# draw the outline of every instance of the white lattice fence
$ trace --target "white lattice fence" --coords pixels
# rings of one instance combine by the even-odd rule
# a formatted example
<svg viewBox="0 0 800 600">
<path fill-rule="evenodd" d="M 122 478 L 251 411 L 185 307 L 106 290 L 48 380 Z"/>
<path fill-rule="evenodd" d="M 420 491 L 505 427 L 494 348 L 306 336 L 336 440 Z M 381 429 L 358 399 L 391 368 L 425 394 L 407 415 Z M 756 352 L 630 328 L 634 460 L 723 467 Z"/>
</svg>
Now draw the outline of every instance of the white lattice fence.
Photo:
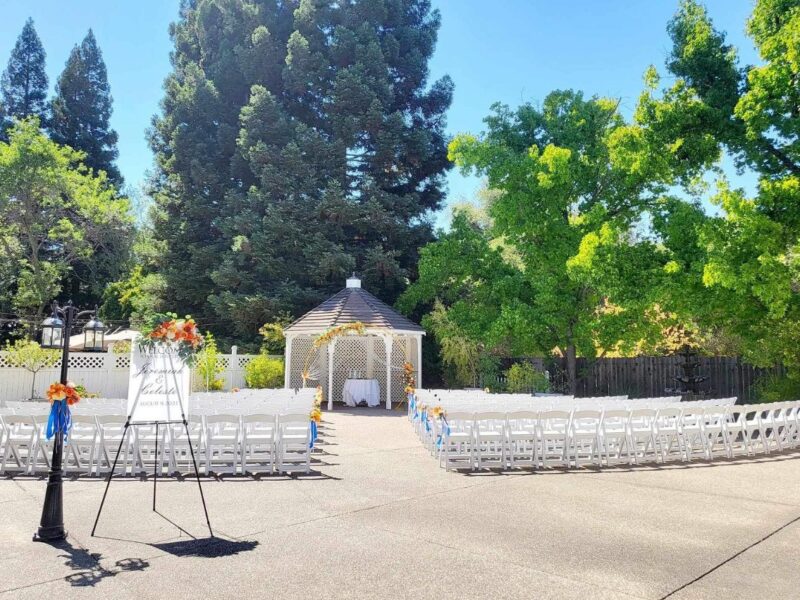
<svg viewBox="0 0 800 600">
<path fill-rule="evenodd" d="M 85 387 L 89 392 L 110 398 L 122 398 L 127 397 L 130 361 L 130 356 L 114 354 L 110 353 L 71 353 L 69 360 L 69 379 Z M 0 400 L 22 400 L 30 397 L 33 375 L 24 369 L 11 366 L 6 358 L 6 352 L 0 352 Z M 225 368 L 220 376 L 225 382 L 224 389 L 228 390 L 235 387 L 245 387 L 245 367 L 256 355 L 220 354 L 220 363 Z M 60 359 L 55 366 L 40 371 L 36 374 L 34 395 L 42 398 L 48 386 L 59 378 L 61 363 Z"/>
</svg>

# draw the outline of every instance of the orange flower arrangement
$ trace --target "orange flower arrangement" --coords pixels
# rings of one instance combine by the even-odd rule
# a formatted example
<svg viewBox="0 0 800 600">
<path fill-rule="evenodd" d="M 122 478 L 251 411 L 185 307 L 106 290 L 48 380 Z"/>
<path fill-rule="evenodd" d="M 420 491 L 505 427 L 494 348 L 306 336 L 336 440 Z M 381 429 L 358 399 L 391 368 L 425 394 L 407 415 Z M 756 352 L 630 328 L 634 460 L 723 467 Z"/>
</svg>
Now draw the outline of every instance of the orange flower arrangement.
<svg viewBox="0 0 800 600">
<path fill-rule="evenodd" d="M 321 407 L 323 400 L 323 390 L 321 385 L 318 385 L 315 392 L 314 401 L 314 405 L 317 410 Z"/>
<path fill-rule="evenodd" d="M 441 418 L 445 416 L 445 412 L 443 408 L 440 406 L 435 406 L 432 410 L 432 414 L 434 418 Z"/>
<path fill-rule="evenodd" d="M 64 384 L 57 382 L 50 385 L 46 393 L 46 395 L 51 404 L 56 401 L 61 401 L 66 400 L 68 406 L 76 404 L 81 400 L 80 395 L 77 393 L 75 385 L 71 382 Z"/>
<path fill-rule="evenodd" d="M 189 315 L 183 319 L 178 319 L 176 314 L 171 313 L 155 315 L 150 322 L 150 327 L 143 328 L 143 336 L 139 344 L 140 348 L 152 348 L 157 344 L 167 344 L 176 350 L 179 356 L 191 366 L 194 361 L 196 353 L 202 348 L 204 341 L 203 337 L 199 332 L 195 322 Z"/>
<path fill-rule="evenodd" d="M 404 390 L 406 394 L 414 394 L 416 390 L 416 384 L 413 365 L 409 362 L 405 362 L 403 365 L 403 374 L 402 374 L 404 385 Z"/>
<path fill-rule="evenodd" d="M 314 408 L 310 413 L 310 419 L 315 422 L 319 424 L 321 422 L 322 414 L 320 409 L 318 408 Z"/>
</svg>

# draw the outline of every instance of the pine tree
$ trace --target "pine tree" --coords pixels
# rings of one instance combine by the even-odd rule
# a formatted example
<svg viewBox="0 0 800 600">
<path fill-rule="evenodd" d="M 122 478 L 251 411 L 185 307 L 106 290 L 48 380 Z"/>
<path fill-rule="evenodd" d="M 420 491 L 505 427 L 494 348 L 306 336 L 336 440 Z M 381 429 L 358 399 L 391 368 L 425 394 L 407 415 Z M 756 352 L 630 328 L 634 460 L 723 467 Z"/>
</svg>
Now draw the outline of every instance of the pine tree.
<svg viewBox="0 0 800 600">
<path fill-rule="evenodd" d="M 84 163 L 96 171 L 101 170 L 106 172 L 111 182 L 119 187 L 123 181 L 115 163 L 118 153 L 117 146 L 117 134 L 110 126 L 109 122 L 112 111 L 112 101 L 105 63 L 91 28 L 83 41 L 73 48 L 56 85 L 56 95 L 51 104 L 50 134 L 55 141 L 86 153 Z"/>
<path fill-rule="evenodd" d="M 32 116 L 38 117 L 43 124 L 47 122 L 47 98 L 48 80 L 45 70 L 45 62 L 46 54 L 34 27 L 33 20 L 28 18 L 9 58 L 8 64 L 0 80 L 0 88 L 5 119 L 14 118 L 20 119 Z"/>
<path fill-rule="evenodd" d="M 166 97 L 151 140 L 160 167 L 154 185 L 159 211 L 155 232 L 167 243 L 164 265 L 172 307 L 219 324 L 217 334 L 254 339 L 259 326 L 284 311 L 302 312 L 340 288 L 349 273 L 357 269 L 370 290 L 391 303 L 415 274 L 418 248 L 433 238 L 428 213 L 441 205 L 447 164 L 444 116 L 452 98 L 452 82 L 446 77 L 429 85 L 427 65 L 435 46 L 440 17 L 427 0 L 369 0 L 355 3 L 197 0 L 184 5 L 180 21 L 173 28 L 173 71 L 166 84 Z"/>
</svg>

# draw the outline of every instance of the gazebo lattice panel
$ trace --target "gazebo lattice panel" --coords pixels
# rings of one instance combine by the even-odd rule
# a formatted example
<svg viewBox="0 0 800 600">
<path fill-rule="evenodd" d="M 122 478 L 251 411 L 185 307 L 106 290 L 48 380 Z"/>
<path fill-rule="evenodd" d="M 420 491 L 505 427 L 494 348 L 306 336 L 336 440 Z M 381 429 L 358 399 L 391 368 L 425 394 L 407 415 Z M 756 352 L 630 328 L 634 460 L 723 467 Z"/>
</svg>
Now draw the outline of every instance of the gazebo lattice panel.
<svg viewBox="0 0 800 600">
<path fill-rule="evenodd" d="M 338 401 L 342 399 L 342 393 L 345 381 L 349 378 L 362 378 L 367 377 L 369 368 L 368 361 L 368 351 L 367 344 L 368 338 L 361 336 L 345 336 L 337 339 L 333 357 L 333 388 L 332 392 L 334 400 Z"/>
</svg>

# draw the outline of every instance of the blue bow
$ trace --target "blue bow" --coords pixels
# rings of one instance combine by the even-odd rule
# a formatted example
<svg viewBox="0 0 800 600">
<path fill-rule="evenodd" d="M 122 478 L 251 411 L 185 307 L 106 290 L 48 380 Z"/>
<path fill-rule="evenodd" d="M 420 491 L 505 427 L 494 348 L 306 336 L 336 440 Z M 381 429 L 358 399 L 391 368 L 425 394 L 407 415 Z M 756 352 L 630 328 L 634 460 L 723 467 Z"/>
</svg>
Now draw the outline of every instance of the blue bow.
<svg viewBox="0 0 800 600">
<path fill-rule="evenodd" d="M 46 430 L 46 437 L 48 441 L 57 433 L 63 433 L 65 442 L 72 425 L 71 420 L 71 414 L 66 400 L 56 400 L 52 402 Z"/>
<path fill-rule="evenodd" d="M 310 422 L 311 434 L 311 439 L 309 444 L 309 448 L 313 448 L 316 440 L 318 436 L 318 429 L 316 421 L 312 419 Z"/>
<path fill-rule="evenodd" d="M 428 419 L 427 410 L 423 410 L 425 411 L 422 411 L 422 418 L 424 421 L 426 432 L 430 432 L 431 428 L 430 429 L 430 424 Z"/>
<path fill-rule="evenodd" d="M 437 437 L 436 444 L 437 448 L 440 449 L 443 443 L 443 437 L 446 433 L 448 437 L 451 432 L 449 425 L 446 420 L 446 419 L 442 414 L 443 428 Z"/>
</svg>

